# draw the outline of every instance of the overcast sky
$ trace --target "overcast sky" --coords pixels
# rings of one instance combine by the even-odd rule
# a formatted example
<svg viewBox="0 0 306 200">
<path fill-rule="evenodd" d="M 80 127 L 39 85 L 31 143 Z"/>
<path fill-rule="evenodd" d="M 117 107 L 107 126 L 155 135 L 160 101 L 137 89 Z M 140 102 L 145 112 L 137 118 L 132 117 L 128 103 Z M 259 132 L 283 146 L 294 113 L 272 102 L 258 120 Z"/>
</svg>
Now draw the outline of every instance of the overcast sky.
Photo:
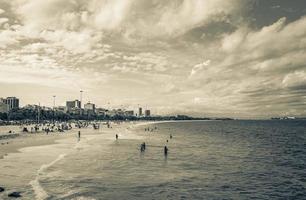
<svg viewBox="0 0 306 200">
<path fill-rule="evenodd" d="M 139 105 L 152 109 L 154 114 L 183 113 L 198 116 L 263 117 L 286 115 L 306 116 L 306 0 L 145 0 L 0 0 L 0 96 L 18 96 L 22 105 L 38 103 L 49 106 L 53 104 L 52 96 L 56 95 L 56 105 L 64 105 L 66 100 L 79 98 L 80 89 L 84 90 L 83 100 L 93 102 L 102 107 L 116 107 L 135 108 Z"/>
</svg>

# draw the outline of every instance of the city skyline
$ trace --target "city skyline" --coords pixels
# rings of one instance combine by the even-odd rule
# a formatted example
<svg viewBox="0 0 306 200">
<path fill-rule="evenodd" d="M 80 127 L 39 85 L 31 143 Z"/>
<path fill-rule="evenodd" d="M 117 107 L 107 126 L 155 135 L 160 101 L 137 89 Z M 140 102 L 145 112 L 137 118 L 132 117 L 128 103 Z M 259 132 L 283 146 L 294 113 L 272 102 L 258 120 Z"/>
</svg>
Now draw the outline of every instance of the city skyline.
<svg viewBox="0 0 306 200">
<path fill-rule="evenodd" d="M 118 107 L 111 106 L 108 102 L 108 104 L 101 105 L 97 105 L 93 102 L 88 101 L 86 102 L 81 101 L 81 99 L 73 99 L 75 100 L 68 99 L 63 103 L 56 104 L 56 97 L 54 94 L 53 99 L 53 104 L 52 106 L 48 106 L 40 103 L 35 103 L 23 104 L 25 105 L 20 104 L 20 99 L 17 97 L 0 97 L 0 103 L 5 104 L 7 107 L 8 111 L 14 109 L 12 108 L 17 108 L 17 109 L 26 107 L 30 107 L 35 106 L 44 107 L 49 109 L 65 107 L 69 109 L 70 108 L 76 108 L 86 110 L 86 109 L 90 109 L 94 110 L 97 108 L 113 110 L 123 110 L 130 111 L 129 108 L 136 111 L 144 109 L 144 111 L 146 111 L 150 112 L 150 110 L 148 110 L 148 106 L 142 107 L 142 106 L 138 104 L 136 108 L 131 106 L 127 107 L 123 107 L 123 104 Z M 140 115 L 144 115 L 142 114 L 137 114 Z M 1 114 L 1 109 L 0 112 Z"/>
<path fill-rule="evenodd" d="M 125 1 L 115 0 L 111 1 L 79 0 L 66 1 L 56 0 L 1 0 L 0 5 L 0 96 L 15 96 L 21 98 L 20 105 L 37 104 L 53 107 L 55 97 L 56 105 L 64 105 L 67 100 L 80 99 L 80 91 L 83 90 L 82 103 L 93 102 L 101 107 L 106 106 L 133 108 L 148 106 L 155 114 L 187 114 L 193 116 L 248 118 L 267 118 L 277 116 L 306 116 L 306 30 L 306 12 L 304 0 L 289 1 L 283 0 L 274 1 L 256 0 L 199 0 L 145 1 L 129 0 Z"/>
</svg>

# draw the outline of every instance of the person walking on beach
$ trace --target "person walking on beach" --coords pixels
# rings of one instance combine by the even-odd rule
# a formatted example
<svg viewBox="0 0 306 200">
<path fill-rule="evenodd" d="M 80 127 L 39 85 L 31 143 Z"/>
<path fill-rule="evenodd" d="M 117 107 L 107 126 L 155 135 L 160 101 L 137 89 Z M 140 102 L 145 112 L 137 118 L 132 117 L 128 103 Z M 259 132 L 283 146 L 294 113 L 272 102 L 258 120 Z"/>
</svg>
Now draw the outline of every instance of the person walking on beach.
<svg viewBox="0 0 306 200">
<path fill-rule="evenodd" d="M 80 141 L 81 133 L 82 132 L 78 131 L 78 141 Z"/>
<path fill-rule="evenodd" d="M 168 149 L 167 146 L 164 146 L 164 154 L 166 157 L 168 153 Z"/>
<path fill-rule="evenodd" d="M 116 134 L 116 140 L 118 140 L 118 134 Z"/>
</svg>

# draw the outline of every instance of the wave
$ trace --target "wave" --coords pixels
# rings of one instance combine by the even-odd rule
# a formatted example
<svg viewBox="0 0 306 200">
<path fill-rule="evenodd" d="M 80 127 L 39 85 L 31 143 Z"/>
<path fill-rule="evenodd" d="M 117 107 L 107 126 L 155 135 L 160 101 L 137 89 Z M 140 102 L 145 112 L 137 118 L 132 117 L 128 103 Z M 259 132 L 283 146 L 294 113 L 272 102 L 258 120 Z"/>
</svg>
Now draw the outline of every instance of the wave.
<svg viewBox="0 0 306 200">
<path fill-rule="evenodd" d="M 37 170 L 37 175 L 35 179 L 30 182 L 30 184 L 32 187 L 35 194 L 37 200 L 43 200 L 48 198 L 49 197 L 48 193 L 44 190 L 39 181 L 39 176 L 43 174 L 46 169 L 47 169 L 62 159 L 67 155 L 65 154 L 60 154 L 56 159 L 51 162 L 52 163 L 42 165 L 38 171 Z"/>
</svg>

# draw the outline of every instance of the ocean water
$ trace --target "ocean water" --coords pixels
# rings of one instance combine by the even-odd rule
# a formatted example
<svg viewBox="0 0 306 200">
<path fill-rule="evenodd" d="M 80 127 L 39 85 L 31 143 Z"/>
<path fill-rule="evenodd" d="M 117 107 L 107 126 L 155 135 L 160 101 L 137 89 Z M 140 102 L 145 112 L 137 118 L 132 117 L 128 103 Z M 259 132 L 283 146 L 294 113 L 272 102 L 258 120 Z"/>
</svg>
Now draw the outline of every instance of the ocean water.
<svg viewBox="0 0 306 200">
<path fill-rule="evenodd" d="M 306 199 L 306 121 L 188 121 L 186 122 L 167 122 L 143 125 L 120 125 L 112 130 L 103 129 L 97 130 L 82 130 L 82 138 L 78 143 L 75 137 L 61 140 L 58 144 L 21 149 L 21 153 L 10 154 L 0 161 L 0 183 L 13 191 L 21 191 L 24 199 L 158 199 L 285 199 Z M 147 147 L 145 152 L 140 152 L 139 147 L 142 142 L 146 142 Z M 168 157 L 164 157 L 163 148 L 166 144 L 169 149 Z M 152 132 L 144 131 L 149 126 Z M 115 140 L 116 132 L 119 136 L 119 140 Z M 0 198 L 7 199 L 4 194 Z M 168 138 L 171 133 L 173 138 Z"/>
</svg>

